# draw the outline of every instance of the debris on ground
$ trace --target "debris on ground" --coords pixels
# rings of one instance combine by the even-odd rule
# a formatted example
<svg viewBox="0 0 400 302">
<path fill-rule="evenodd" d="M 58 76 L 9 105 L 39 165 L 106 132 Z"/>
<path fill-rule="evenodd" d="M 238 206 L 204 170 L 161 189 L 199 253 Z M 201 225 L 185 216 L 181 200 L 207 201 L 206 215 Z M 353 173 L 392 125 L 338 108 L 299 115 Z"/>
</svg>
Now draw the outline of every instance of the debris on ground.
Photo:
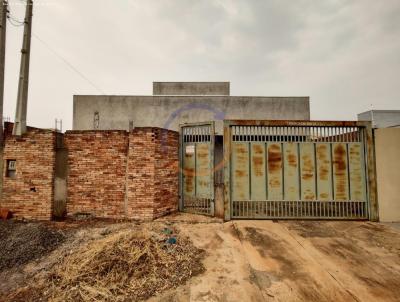
<svg viewBox="0 0 400 302">
<path fill-rule="evenodd" d="M 201 260 L 204 256 L 204 252 L 194 246 L 188 238 L 177 235 L 176 230 L 169 232 L 175 236 L 165 234 L 162 229 L 142 227 L 136 230 L 126 229 L 113 233 L 79 248 L 64 258 L 61 263 L 56 265 L 48 275 L 41 280 L 34 280 L 31 285 L 11 294 L 8 298 L 14 301 L 24 301 L 30 297 L 39 296 L 44 300 L 57 301 L 133 301 L 144 300 L 166 290 L 178 287 L 183 284 L 190 278 L 203 272 L 204 268 Z M 175 244 L 166 244 L 170 238 L 175 238 Z"/>
<path fill-rule="evenodd" d="M 25 264 L 33 260 L 40 258 L 54 250 L 58 246 L 63 243 L 66 237 L 62 231 L 47 227 L 43 224 L 39 223 L 33 223 L 21 222 L 9 220 L 10 221 L 0 221 L 0 272 L 6 269 L 14 268 Z"/>
</svg>

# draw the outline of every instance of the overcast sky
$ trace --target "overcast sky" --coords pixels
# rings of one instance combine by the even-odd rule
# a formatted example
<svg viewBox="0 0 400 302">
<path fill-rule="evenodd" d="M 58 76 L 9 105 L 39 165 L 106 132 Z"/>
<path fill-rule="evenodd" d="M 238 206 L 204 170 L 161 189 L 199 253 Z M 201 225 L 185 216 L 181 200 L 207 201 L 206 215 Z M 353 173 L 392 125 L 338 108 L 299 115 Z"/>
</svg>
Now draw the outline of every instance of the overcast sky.
<svg viewBox="0 0 400 302">
<path fill-rule="evenodd" d="M 104 94 L 151 95 L 153 81 L 231 81 L 231 95 L 291 96 L 311 96 L 311 119 L 354 120 L 357 113 L 372 109 L 400 109 L 400 0 L 321 1 L 309 0 L 98 0 L 36 0 L 34 8 L 28 117 L 28 124 L 37 127 L 54 127 L 54 118 L 63 118 L 65 128 L 70 129 L 72 124 L 72 102 L 74 94 Z M 15 27 L 8 23 L 4 115 L 14 118 L 23 27 Z M 13 18 L 23 20 L 24 8 L 22 0 L 8 0 Z"/>
</svg>

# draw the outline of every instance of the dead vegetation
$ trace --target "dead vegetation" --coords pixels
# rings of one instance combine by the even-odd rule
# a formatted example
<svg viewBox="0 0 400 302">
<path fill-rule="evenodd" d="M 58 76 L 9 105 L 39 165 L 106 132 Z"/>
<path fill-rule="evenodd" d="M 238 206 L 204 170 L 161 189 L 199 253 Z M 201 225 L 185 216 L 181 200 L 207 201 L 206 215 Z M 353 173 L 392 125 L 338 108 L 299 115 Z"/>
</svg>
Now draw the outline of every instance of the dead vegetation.
<svg viewBox="0 0 400 302">
<path fill-rule="evenodd" d="M 175 231 L 164 227 L 143 227 L 139 229 L 126 229 L 113 233 L 79 248 L 65 257 L 63 261 L 55 266 L 46 276 L 34 281 L 29 285 L 9 295 L 8 299 L 14 301 L 44 300 L 57 301 L 133 301 L 144 300 L 156 294 L 183 284 L 191 277 L 205 271 L 201 262 L 204 252 L 194 247 L 189 239 L 177 235 Z"/>
</svg>

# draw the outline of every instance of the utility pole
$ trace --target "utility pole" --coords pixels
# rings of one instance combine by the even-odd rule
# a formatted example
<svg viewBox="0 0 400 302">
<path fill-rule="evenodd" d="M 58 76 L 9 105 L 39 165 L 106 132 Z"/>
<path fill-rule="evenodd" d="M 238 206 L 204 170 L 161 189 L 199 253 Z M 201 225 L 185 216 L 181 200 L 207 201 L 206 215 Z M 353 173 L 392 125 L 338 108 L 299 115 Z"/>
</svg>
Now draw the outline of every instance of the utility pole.
<svg viewBox="0 0 400 302">
<path fill-rule="evenodd" d="M 7 13 L 8 12 L 7 7 L 7 1 L 0 0 L 1 3 L 0 8 L 0 16 L 1 20 L 0 27 L 0 145 L 1 151 L 3 146 L 3 112 L 4 92 L 4 84 L 5 62 L 5 55 L 6 35 Z"/>
<path fill-rule="evenodd" d="M 24 29 L 23 44 L 21 52 L 20 79 L 19 77 L 18 93 L 16 110 L 14 126 L 13 131 L 13 135 L 17 135 L 20 136 L 26 132 L 27 103 L 28 99 L 29 69 L 31 38 L 32 22 L 33 0 L 27 0 Z"/>
<path fill-rule="evenodd" d="M 3 167 L 4 163 L 3 158 L 3 149 L 4 145 L 3 140 L 3 136 L 4 132 L 3 127 L 3 113 L 4 91 L 4 84 L 5 62 L 5 57 L 6 35 L 7 14 L 8 10 L 7 1 L 0 0 L 0 19 L 1 17 L 0 26 L 0 200 L 2 200 L 3 184 Z"/>
</svg>

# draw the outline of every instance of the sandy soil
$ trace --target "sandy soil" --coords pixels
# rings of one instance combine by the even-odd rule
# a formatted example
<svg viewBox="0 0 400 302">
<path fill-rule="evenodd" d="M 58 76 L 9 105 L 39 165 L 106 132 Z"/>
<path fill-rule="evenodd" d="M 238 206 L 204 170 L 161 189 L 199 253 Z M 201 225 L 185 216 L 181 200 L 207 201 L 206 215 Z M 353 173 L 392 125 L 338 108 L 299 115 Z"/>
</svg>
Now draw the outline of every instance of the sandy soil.
<svg viewBox="0 0 400 302">
<path fill-rule="evenodd" d="M 203 217 L 201 223 L 196 224 L 185 217 L 186 222 L 179 222 L 179 229 L 190 237 L 197 246 L 207 251 L 205 262 L 206 271 L 203 275 L 193 278 L 185 285 L 150 300 L 151 301 L 399 301 L 400 293 L 400 231 L 391 227 L 376 223 L 366 222 L 276 221 L 237 221 L 225 223 L 205 222 Z"/>
<path fill-rule="evenodd" d="M 220 220 L 188 214 L 178 214 L 161 218 L 153 224 L 169 223 L 179 230 L 180 234 L 189 236 L 195 245 L 207 252 L 204 260 L 205 272 L 191 279 L 185 284 L 152 298 L 147 301 L 154 302 L 165 301 L 169 302 L 198 301 L 399 301 L 400 293 L 400 230 L 383 224 L 367 222 L 315 221 L 235 221 L 224 223 Z M 70 250 L 97 238 L 101 238 L 103 233 L 123 228 L 135 229 L 137 225 L 130 223 L 99 223 L 87 227 L 79 225 L 75 231 L 76 235 L 67 240 L 57 249 L 45 257 L 27 265 L 16 272 L 0 274 L 0 291 L 22 285 L 33 275 L 46 270 L 53 265 Z M 55 223 L 55 227 L 68 228 L 75 227 L 64 223 Z"/>
</svg>

